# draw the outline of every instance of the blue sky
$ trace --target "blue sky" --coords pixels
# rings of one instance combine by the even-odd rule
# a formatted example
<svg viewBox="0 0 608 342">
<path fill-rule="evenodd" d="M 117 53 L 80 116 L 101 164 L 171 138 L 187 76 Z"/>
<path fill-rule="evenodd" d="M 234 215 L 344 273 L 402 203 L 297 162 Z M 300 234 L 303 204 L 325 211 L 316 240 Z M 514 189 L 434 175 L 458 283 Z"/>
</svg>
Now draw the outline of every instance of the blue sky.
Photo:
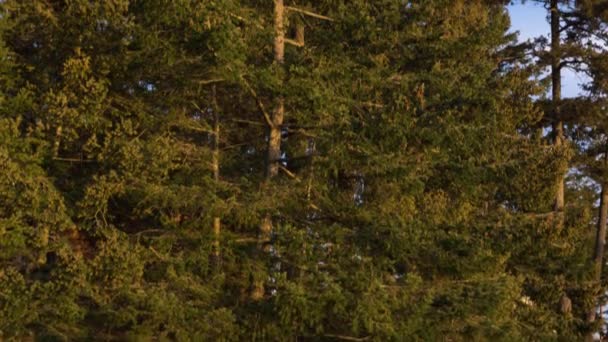
<svg viewBox="0 0 608 342">
<path fill-rule="evenodd" d="M 543 35 L 548 37 L 550 29 L 547 19 L 547 11 L 543 6 L 537 3 L 529 1 L 523 5 L 518 2 L 508 7 L 511 17 L 512 31 L 519 31 L 519 39 L 522 41 Z M 579 83 L 584 82 L 584 78 L 569 70 L 565 70 L 562 74 L 562 93 L 566 97 L 576 96 L 580 91 Z"/>
</svg>

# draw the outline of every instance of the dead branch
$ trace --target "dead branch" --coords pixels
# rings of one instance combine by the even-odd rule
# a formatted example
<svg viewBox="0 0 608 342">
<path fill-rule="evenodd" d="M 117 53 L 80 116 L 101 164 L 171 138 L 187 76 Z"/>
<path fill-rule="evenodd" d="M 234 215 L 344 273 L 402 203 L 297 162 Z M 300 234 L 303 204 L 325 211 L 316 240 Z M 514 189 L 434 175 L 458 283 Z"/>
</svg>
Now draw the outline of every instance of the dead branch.
<svg viewBox="0 0 608 342">
<path fill-rule="evenodd" d="M 279 165 L 279 169 L 286 173 L 290 178 L 294 179 L 299 182 L 300 180 L 294 173 L 290 171 L 285 167 L 281 165 Z"/>
<path fill-rule="evenodd" d="M 241 77 L 243 83 L 251 95 L 256 101 L 256 102 L 266 121 L 269 127 L 274 127 L 274 124 L 263 103 L 255 91 L 250 85 L 248 81 L 243 77 Z"/>
<path fill-rule="evenodd" d="M 323 336 L 340 340 L 349 341 L 366 341 L 370 339 L 370 336 L 360 338 L 348 336 L 332 334 L 326 334 Z"/>
<path fill-rule="evenodd" d="M 285 6 L 285 8 L 289 11 L 300 13 L 308 16 L 323 20 L 332 21 L 333 23 L 334 19 L 331 18 L 323 15 L 322 15 L 299 8 L 289 6 Z"/>
</svg>

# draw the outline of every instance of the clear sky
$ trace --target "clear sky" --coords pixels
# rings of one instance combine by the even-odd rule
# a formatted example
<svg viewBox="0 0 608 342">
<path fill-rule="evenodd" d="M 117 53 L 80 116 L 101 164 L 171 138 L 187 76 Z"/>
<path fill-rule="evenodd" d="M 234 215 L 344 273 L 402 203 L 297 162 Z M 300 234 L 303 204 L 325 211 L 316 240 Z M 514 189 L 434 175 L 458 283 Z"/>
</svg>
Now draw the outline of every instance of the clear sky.
<svg viewBox="0 0 608 342">
<path fill-rule="evenodd" d="M 550 29 L 547 19 L 547 10 L 540 4 L 529 1 L 522 5 L 518 0 L 517 3 L 508 7 L 511 16 L 512 30 L 519 31 L 519 40 L 524 41 L 528 39 L 544 35 L 548 37 Z M 580 91 L 580 83 L 584 82 L 584 77 L 569 70 L 564 70 L 562 77 L 562 81 L 563 87 L 562 92 L 565 97 L 576 96 Z"/>
</svg>

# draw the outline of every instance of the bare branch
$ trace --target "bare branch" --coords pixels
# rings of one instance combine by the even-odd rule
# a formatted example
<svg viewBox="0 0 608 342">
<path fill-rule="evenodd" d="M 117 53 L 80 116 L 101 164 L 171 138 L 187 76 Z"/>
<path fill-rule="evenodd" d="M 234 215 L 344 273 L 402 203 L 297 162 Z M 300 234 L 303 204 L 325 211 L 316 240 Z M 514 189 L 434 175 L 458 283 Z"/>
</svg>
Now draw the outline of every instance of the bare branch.
<svg viewBox="0 0 608 342">
<path fill-rule="evenodd" d="M 245 238 L 241 238 L 233 240 L 234 243 L 241 244 L 246 244 L 259 243 L 261 239 L 252 237 L 247 237 Z"/>
<path fill-rule="evenodd" d="M 366 341 L 370 339 L 370 336 L 365 337 L 361 338 L 354 337 L 341 335 L 330 334 L 326 334 L 324 335 L 325 337 L 334 338 L 339 340 L 350 341 Z"/>
<path fill-rule="evenodd" d="M 309 133 L 302 129 L 292 129 L 288 128 L 287 130 L 289 133 L 298 134 L 306 137 L 313 138 L 317 138 L 317 136 Z"/>
<path fill-rule="evenodd" d="M 169 258 L 163 255 L 158 252 L 151 246 L 150 245 L 149 249 L 154 255 L 162 261 L 167 261 Z"/>
<path fill-rule="evenodd" d="M 240 21 L 248 24 L 252 24 L 252 22 L 246 19 L 241 16 L 237 15 L 233 13 L 229 13 L 229 17 L 230 16 Z M 263 29 L 263 26 L 258 23 L 253 23 L 254 26 L 260 29 Z"/>
<path fill-rule="evenodd" d="M 302 9 L 294 7 L 289 6 L 285 6 L 285 8 L 289 11 L 297 12 L 308 16 L 323 20 L 332 21 L 333 23 L 334 19 L 332 19 L 332 18 L 318 14 Z"/>
<path fill-rule="evenodd" d="M 256 101 L 256 102 L 266 121 L 269 127 L 274 127 L 274 124 L 263 103 L 255 91 L 250 85 L 248 81 L 243 77 L 241 77 L 243 83 L 251 95 Z"/>
<path fill-rule="evenodd" d="M 98 162 L 95 160 L 78 158 L 71 158 L 57 157 L 53 157 L 52 160 L 57 161 L 70 162 L 89 163 Z"/>
<path fill-rule="evenodd" d="M 302 43 L 292 39 L 285 38 L 285 43 L 298 47 L 304 47 L 304 43 Z"/>
<path fill-rule="evenodd" d="M 205 85 L 217 83 L 225 81 L 225 79 L 219 78 L 217 79 L 202 80 L 198 81 L 198 84 L 203 85 Z"/>
<path fill-rule="evenodd" d="M 231 119 L 230 121 L 232 122 L 248 124 L 253 125 L 259 126 L 263 126 L 265 124 L 255 121 L 240 119 Z"/>
<path fill-rule="evenodd" d="M 290 178 L 294 179 L 299 182 L 300 182 L 300 179 L 295 174 L 290 171 L 285 167 L 281 165 L 279 165 L 279 169 L 286 173 Z"/>
</svg>

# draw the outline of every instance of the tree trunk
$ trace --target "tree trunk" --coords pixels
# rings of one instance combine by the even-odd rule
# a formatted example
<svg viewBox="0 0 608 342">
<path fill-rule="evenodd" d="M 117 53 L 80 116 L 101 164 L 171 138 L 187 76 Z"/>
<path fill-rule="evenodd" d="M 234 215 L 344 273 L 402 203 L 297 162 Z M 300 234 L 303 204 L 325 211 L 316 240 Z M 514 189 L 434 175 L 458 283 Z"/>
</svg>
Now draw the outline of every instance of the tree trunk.
<svg viewBox="0 0 608 342">
<path fill-rule="evenodd" d="M 213 128 L 212 165 L 213 177 L 217 187 L 220 180 L 220 154 L 219 150 L 220 140 L 220 135 L 219 112 L 218 114 L 219 106 L 217 105 L 216 88 L 214 85 L 213 90 L 213 109 Z M 218 270 L 221 263 L 221 253 L 220 249 L 221 247 L 220 243 L 221 237 L 221 218 L 217 215 L 213 220 L 213 233 L 212 256 L 212 263 Z"/>
<path fill-rule="evenodd" d="M 271 123 L 269 126 L 269 138 L 267 147 L 266 176 L 268 181 L 277 175 L 279 170 L 279 161 L 281 157 L 281 131 L 284 118 L 284 100 L 281 96 L 276 99 L 275 108 L 271 116 Z M 274 52 L 275 62 L 280 65 L 284 64 L 285 39 L 284 18 L 284 0 L 275 0 L 274 15 L 274 26 L 275 30 L 274 47 Z"/>
<path fill-rule="evenodd" d="M 594 266 L 594 281 L 599 288 L 601 288 L 601 283 L 603 264 L 603 259 L 605 247 L 606 232 L 608 213 L 608 182 L 603 180 L 600 199 L 599 216 L 597 227 L 595 246 L 593 262 Z M 594 305 L 589 310 L 587 316 L 587 323 L 590 324 L 594 323 L 596 319 L 596 305 Z M 593 341 L 593 331 L 590 331 L 585 339 L 588 341 Z M 604 157 L 604 165 L 608 167 L 608 153 L 606 153 Z M 601 302 L 596 304 L 601 305 Z"/>
<path fill-rule="evenodd" d="M 562 58 L 561 45 L 560 18 L 559 0 L 550 0 L 550 7 L 551 45 L 552 64 L 551 62 L 552 89 L 553 117 L 552 129 L 554 136 L 554 145 L 556 149 L 561 149 L 564 143 L 564 133 L 563 122 L 561 116 L 561 100 L 562 96 L 561 91 L 561 62 Z M 565 185 L 565 174 L 560 174 L 559 176 L 554 203 L 554 209 L 556 226 L 561 229 L 564 225 Z M 571 302 L 569 297 L 564 293 L 561 300 L 563 302 Z M 562 314 L 567 316 L 571 313 L 562 310 Z"/>
<path fill-rule="evenodd" d="M 266 182 L 271 181 L 274 177 L 278 175 L 281 155 L 281 131 L 284 119 L 284 98 L 280 96 L 276 99 L 275 108 L 271 114 L 269 126 L 266 162 Z M 274 41 L 274 61 L 279 65 L 284 65 L 285 38 L 284 19 L 285 11 L 284 0 L 274 0 L 274 28 L 275 32 Z M 258 252 L 262 254 L 269 251 L 269 243 L 271 239 L 272 229 L 272 219 L 269 213 L 262 220 L 259 229 L 259 235 Z M 259 279 L 259 276 L 254 278 L 250 296 L 252 300 L 257 301 L 263 299 L 265 291 L 264 286 L 265 279 Z"/>
<path fill-rule="evenodd" d="M 63 130 L 61 125 L 59 125 L 56 129 L 55 135 L 55 139 L 53 147 L 53 157 L 56 158 L 59 156 L 59 152 L 61 143 L 62 134 Z"/>
<path fill-rule="evenodd" d="M 551 16 L 551 45 L 552 63 L 551 67 L 552 79 L 552 98 L 554 110 L 553 132 L 554 136 L 554 146 L 558 148 L 562 146 L 564 138 L 563 133 L 563 123 L 561 119 L 561 110 L 560 106 L 561 98 L 561 47 L 560 24 L 560 14 L 558 6 L 558 0 L 551 0 L 550 8 Z M 554 205 L 554 212 L 562 212 L 564 208 L 564 175 L 560 175 Z M 561 216 L 558 222 L 563 222 Z"/>
</svg>

